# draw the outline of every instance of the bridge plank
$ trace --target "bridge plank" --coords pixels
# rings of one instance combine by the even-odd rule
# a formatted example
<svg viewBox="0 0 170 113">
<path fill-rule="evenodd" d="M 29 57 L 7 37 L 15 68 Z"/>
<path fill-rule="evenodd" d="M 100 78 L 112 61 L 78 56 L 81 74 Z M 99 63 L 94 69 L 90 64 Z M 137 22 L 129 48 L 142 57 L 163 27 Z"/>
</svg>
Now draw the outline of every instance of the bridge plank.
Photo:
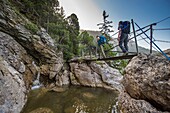
<svg viewBox="0 0 170 113">
<path fill-rule="evenodd" d="M 132 57 L 137 56 L 137 54 L 135 54 L 131 55 L 119 56 L 105 58 L 101 58 L 89 59 L 76 59 L 68 61 L 69 62 L 85 62 L 98 61 L 103 61 L 112 60 L 116 60 L 129 59 L 134 58 Z"/>
</svg>

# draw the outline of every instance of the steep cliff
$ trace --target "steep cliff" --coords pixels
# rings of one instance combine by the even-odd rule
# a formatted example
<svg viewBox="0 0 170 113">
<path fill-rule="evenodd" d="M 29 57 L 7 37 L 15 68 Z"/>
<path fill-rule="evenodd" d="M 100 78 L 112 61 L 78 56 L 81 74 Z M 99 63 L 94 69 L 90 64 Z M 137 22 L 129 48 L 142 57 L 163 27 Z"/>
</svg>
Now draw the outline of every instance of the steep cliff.
<svg viewBox="0 0 170 113">
<path fill-rule="evenodd" d="M 123 80 L 124 90 L 120 95 L 119 100 L 120 107 L 123 112 L 124 113 L 147 113 L 145 112 L 154 113 L 162 113 L 164 112 L 169 113 L 170 111 L 170 62 L 165 58 L 161 55 L 147 55 L 141 54 L 140 56 L 134 57 L 125 69 L 126 73 Z M 169 55 L 170 55 L 170 49 L 165 52 Z"/>
<path fill-rule="evenodd" d="M 5 0 L 0 0 L 0 85 L 0 113 L 4 113 L 8 112 L 19 113 L 24 105 L 27 99 L 26 93 L 32 84 L 33 80 L 36 78 L 38 71 L 44 76 L 54 76 L 62 69 L 63 63 L 62 52 L 58 52 L 56 55 L 56 52 L 53 41 L 43 28 L 38 28 L 38 32 L 31 32 L 33 31 L 26 26 L 33 24 L 19 13 L 16 9 L 11 7 L 9 2 Z"/>
</svg>

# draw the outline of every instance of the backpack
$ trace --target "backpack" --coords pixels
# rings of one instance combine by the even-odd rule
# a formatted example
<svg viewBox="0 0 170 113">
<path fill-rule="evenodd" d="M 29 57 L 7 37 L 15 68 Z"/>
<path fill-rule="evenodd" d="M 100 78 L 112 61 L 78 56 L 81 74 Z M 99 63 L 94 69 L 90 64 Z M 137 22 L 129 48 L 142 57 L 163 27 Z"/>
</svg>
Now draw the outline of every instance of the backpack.
<svg viewBox="0 0 170 113">
<path fill-rule="evenodd" d="M 120 24 L 118 25 L 122 28 L 122 32 L 128 34 L 130 33 L 130 22 L 128 21 L 122 21 L 118 23 L 121 23 L 121 26 Z"/>
<path fill-rule="evenodd" d="M 100 38 L 98 42 L 98 46 L 99 45 L 106 43 L 106 38 L 105 37 L 101 35 L 100 37 L 99 35 Z"/>
</svg>

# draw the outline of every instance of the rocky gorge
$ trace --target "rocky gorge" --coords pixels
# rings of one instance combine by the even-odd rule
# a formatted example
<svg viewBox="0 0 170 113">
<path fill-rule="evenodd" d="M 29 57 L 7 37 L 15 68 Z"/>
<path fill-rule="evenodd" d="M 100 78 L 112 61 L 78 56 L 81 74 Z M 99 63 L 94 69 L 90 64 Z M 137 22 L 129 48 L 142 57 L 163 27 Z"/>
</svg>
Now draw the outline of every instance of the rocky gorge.
<svg viewBox="0 0 170 113">
<path fill-rule="evenodd" d="M 12 7 L 8 1 L 4 0 L 0 0 L 0 113 L 19 113 L 22 109 L 27 101 L 27 95 L 33 85 L 33 83 L 37 78 L 38 75 L 40 75 L 40 81 L 44 87 L 50 88 L 61 87 L 65 85 L 76 85 L 92 87 L 100 87 L 119 91 L 119 108 L 122 113 L 170 113 L 170 62 L 161 55 L 148 55 L 140 54 L 132 59 L 129 63 L 125 69 L 125 73 L 124 78 L 118 70 L 111 67 L 105 62 L 75 62 L 65 63 L 63 57 L 63 53 L 57 49 L 52 39 L 49 35 L 44 28 L 39 27 L 38 32 L 33 32 L 25 26 L 32 24 L 29 20 L 18 12 Z M 170 56 L 170 51 L 168 50 L 165 52 Z"/>
</svg>

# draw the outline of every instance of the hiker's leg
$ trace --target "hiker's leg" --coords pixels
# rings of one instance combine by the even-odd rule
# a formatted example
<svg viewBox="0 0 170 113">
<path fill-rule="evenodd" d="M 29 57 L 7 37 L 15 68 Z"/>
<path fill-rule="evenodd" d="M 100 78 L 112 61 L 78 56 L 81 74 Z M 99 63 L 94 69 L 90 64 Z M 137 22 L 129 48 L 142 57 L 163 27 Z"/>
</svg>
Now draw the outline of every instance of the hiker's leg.
<svg viewBox="0 0 170 113">
<path fill-rule="evenodd" d="M 124 41 L 125 37 L 123 32 L 120 38 L 119 45 L 119 46 L 121 49 L 124 54 L 126 51 L 124 47 L 122 45 Z"/>
<path fill-rule="evenodd" d="M 124 46 L 127 53 L 128 51 L 128 34 L 125 34 L 126 39 L 125 37 L 124 42 Z"/>
<path fill-rule="evenodd" d="M 100 50 L 101 52 L 100 47 L 98 44 L 97 49 L 97 56 L 98 54 L 97 58 L 100 58 L 101 57 L 101 53 Z"/>
<path fill-rule="evenodd" d="M 103 57 L 106 58 L 106 56 L 102 45 L 100 45 L 100 49 Z"/>
</svg>

